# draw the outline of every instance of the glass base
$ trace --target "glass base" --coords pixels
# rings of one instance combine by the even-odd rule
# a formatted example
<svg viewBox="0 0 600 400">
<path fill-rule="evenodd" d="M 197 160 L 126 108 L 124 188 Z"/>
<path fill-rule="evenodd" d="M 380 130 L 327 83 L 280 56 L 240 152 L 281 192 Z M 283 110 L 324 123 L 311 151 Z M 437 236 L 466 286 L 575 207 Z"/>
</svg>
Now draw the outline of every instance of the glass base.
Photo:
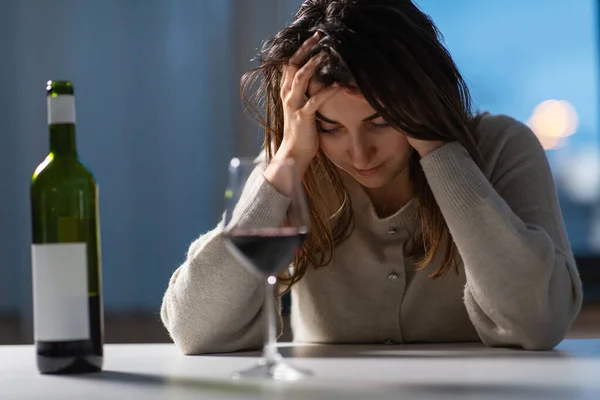
<svg viewBox="0 0 600 400">
<path fill-rule="evenodd" d="M 274 361 L 268 362 L 262 357 L 257 365 L 249 369 L 233 373 L 230 377 L 235 380 L 256 379 L 262 379 L 284 381 L 295 381 L 305 379 L 314 375 L 309 371 L 294 367 L 282 361 Z"/>
</svg>

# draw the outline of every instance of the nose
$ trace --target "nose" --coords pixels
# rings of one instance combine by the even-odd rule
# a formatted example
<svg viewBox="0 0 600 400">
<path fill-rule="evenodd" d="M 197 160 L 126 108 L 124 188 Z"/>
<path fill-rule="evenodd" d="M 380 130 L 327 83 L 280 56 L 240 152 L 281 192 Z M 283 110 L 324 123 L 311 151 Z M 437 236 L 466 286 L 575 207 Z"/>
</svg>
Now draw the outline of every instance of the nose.
<svg viewBox="0 0 600 400">
<path fill-rule="evenodd" d="M 376 149 L 374 145 L 364 132 L 351 135 L 351 144 L 349 147 L 349 154 L 354 167 L 358 169 L 368 169 L 376 166 L 370 164 L 373 159 L 376 152 Z"/>
</svg>

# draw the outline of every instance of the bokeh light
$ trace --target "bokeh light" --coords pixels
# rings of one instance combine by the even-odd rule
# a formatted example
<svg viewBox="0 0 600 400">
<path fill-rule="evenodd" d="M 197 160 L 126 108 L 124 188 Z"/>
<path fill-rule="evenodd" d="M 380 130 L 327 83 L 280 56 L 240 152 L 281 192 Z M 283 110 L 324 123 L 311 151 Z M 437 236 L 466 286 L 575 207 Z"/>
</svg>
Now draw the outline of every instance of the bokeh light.
<svg viewBox="0 0 600 400">
<path fill-rule="evenodd" d="M 544 149 L 549 150 L 554 150 L 563 146 L 566 142 L 566 138 L 574 134 L 577 130 L 579 121 L 577 113 L 575 109 L 568 101 L 562 100 L 552 100 L 543 101 L 535 108 L 527 123 L 538 138 Z"/>
</svg>

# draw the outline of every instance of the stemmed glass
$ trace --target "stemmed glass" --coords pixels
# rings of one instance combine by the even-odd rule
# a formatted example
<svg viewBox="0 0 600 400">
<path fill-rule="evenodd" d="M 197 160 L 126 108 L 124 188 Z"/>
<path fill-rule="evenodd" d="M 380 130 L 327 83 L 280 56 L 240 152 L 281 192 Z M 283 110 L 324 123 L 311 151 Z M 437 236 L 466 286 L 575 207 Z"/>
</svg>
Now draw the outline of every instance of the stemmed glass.
<svg viewBox="0 0 600 400">
<path fill-rule="evenodd" d="M 257 365 L 249 369 L 237 372 L 232 375 L 232 379 L 258 378 L 280 380 L 299 380 L 312 375 L 309 371 L 296 368 L 286 363 L 277 349 L 275 290 L 277 281 L 277 274 L 290 265 L 295 253 L 301 246 L 309 231 L 309 221 L 307 205 L 300 177 L 292 161 L 271 161 L 276 171 L 279 188 L 264 179 L 263 170 L 256 159 L 233 158 L 229 165 L 229 179 L 225 195 L 226 201 L 224 236 L 229 249 L 240 262 L 260 279 L 265 288 L 265 299 L 262 310 L 266 328 L 263 354 Z"/>
</svg>

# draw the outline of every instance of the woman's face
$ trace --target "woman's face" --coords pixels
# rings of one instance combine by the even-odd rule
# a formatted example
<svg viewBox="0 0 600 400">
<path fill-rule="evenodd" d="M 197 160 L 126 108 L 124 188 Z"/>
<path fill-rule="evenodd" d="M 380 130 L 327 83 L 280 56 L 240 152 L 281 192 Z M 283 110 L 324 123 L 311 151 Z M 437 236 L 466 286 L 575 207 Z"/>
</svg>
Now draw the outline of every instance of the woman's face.
<svg viewBox="0 0 600 400">
<path fill-rule="evenodd" d="M 346 172 L 365 188 L 372 189 L 378 189 L 386 186 L 407 169 L 411 148 L 404 134 L 388 125 L 377 113 L 357 89 L 343 89 L 326 101 L 318 111 L 317 118 L 317 130 L 319 131 L 320 147 L 331 162 Z M 317 92 L 323 85 L 317 82 L 311 82 L 308 92 L 309 96 Z"/>
</svg>

